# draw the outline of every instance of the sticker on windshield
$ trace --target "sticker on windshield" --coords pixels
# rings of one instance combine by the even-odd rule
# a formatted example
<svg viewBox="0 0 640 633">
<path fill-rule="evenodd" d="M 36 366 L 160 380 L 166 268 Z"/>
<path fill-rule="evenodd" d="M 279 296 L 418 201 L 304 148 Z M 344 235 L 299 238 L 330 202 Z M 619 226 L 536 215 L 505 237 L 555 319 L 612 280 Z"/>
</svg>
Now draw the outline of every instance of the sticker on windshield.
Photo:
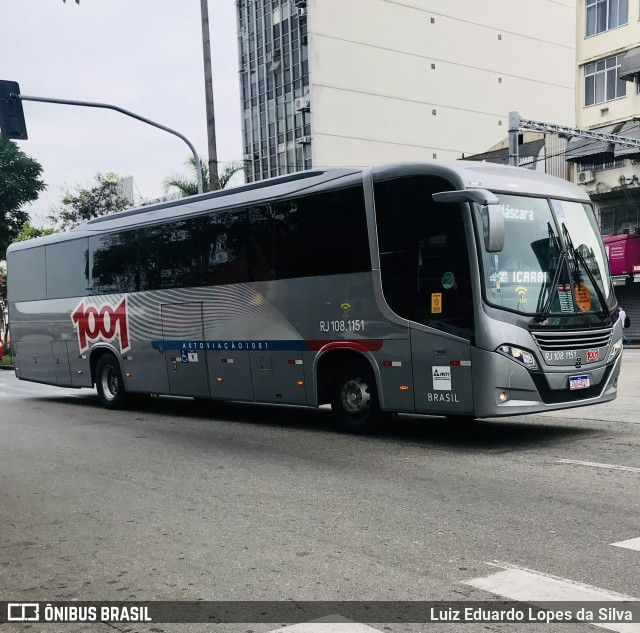
<svg viewBox="0 0 640 633">
<path fill-rule="evenodd" d="M 431 293 L 431 313 L 442 313 L 442 293 Z"/>
<path fill-rule="evenodd" d="M 563 206 L 561 201 L 557 200 L 552 200 L 552 207 L 558 219 L 561 219 L 565 218 L 565 214 Z"/>
<path fill-rule="evenodd" d="M 584 283 L 578 282 L 575 286 L 574 291 L 575 299 L 577 307 L 583 312 L 588 312 L 591 308 L 591 295 L 588 289 Z"/>
<path fill-rule="evenodd" d="M 527 300 L 526 298 L 528 290 L 525 286 L 519 286 L 515 288 L 515 292 L 517 293 L 519 298 L 518 301 L 518 305 L 522 305 L 526 304 Z"/>
<path fill-rule="evenodd" d="M 441 283 L 442 283 L 443 288 L 447 290 L 451 289 L 454 285 L 455 281 L 454 274 L 451 272 L 445 272 L 442 277 Z"/>
<path fill-rule="evenodd" d="M 529 209 L 520 209 L 512 206 L 508 204 L 504 205 L 505 204 L 501 205 L 503 213 L 505 219 L 512 220 L 517 220 L 534 221 L 534 215 L 533 210 Z"/>
</svg>

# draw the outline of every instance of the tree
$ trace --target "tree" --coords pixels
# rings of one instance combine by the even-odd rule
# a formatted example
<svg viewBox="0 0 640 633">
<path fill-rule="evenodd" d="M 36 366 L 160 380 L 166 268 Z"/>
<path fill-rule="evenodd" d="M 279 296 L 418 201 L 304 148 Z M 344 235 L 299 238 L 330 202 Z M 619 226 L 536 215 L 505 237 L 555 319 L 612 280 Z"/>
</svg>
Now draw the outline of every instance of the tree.
<svg viewBox="0 0 640 633">
<path fill-rule="evenodd" d="M 18 242 L 49 235 L 58 232 L 52 228 L 41 228 L 33 226 L 30 221 L 26 221 L 23 225 L 20 232 L 16 238 L 15 238 L 14 242 Z"/>
<path fill-rule="evenodd" d="M 191 156 L 185 163 L 189 168 L 191 176 L 187 177 L 177 174 L 173 174 L 163 180 L 163 186 L 167 192 L 172 189 L 177 189 L 182 197 L 197 195 L 198 191 L 197 186 L 197 171 L 195 157 Z M 244 164 L 240 163 L 228 163 L 223 168 L 219 176 L 219 188 L 223 189 L 227 187 L 232 177 L 237 173 L 245 169 Z M 212 190 L 209 178 L 209 170 L 205 161 L 201 159 L 203 175 L 203 188 L 206 193 Z"/>
<path fill-rule="evenodd" d="M 7 289 L 7 282 L 6 271 L 4 267 L 4 264 L 0 263 L 0 339 L 6 346 L 6 342 L 8 339 L 8 312 Z"/>
<path fill-rule="evenodd" d="M 32 202 L 38 198 L 39 193 L 47 187 L 40 177 L 43 169 L 39 163 L 22 152 L 14 142 L 0 138 L 0 259 L 4 258 L 6 249 L 19 233 L 23 225 L 29 218 L 28 213 L 21 209 L 25 203 Z"/>
<path fill-rule="evenodd" d="M 68 229 L 88 220 L 127 209 L 130 205 L 129 200 L 121 194 L 119 183 L 120 179 L 117 174 L 110 172 L 104 175 L 98 173 L 95 177 L 95 184 L 89 188 L 84 188 L 77 185 L 74 192 L 67 190 L 61 200 L 61 206 L 55 209 L 48 219 L 53 222 L 58 224 L 61 229 Z"/>
</svg>

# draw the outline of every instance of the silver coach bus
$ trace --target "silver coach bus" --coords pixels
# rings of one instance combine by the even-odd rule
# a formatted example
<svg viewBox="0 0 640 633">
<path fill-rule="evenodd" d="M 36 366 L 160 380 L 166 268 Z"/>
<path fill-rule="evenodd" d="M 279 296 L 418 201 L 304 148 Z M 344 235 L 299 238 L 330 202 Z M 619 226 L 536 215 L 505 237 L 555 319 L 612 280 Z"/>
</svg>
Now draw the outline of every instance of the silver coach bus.
<svg viewBox="0 0 640 633">
<path fill-rule="evenodd" d="M 93 219 L 68 232 L 11 245 L 7 254 L 11 330 L 17 378 L 68 387 L 96 387 L 102 405 L 116 410 L 141 394 L 166 394 L 199 398 L 317 406 L 328 402 L 346 430 L 369 431 L 385 413 L 402 412 L 443 415 L 455 419 L 523 414 L 606 402 L 616 397 L 621 360 L 621 330 L 605 252 L 590 202 L 582 190 L 567 182 L 523 169 L 462 161 L 454 163 L 404 163 L 371 168 L 309 171 L 226 190 Z"/>
</svg>

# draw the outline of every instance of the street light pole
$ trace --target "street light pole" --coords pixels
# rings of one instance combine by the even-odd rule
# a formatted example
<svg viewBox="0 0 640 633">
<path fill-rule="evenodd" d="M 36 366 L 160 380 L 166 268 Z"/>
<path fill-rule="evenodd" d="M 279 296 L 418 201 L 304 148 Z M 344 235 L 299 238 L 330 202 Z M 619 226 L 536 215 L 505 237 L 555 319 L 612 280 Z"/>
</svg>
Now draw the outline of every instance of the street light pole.
<svg viewBox="0 0 640 633">
<path fill-rule="evenodd" d="M 209 28 L 208 0 L 200 0 L 201 6 L 202 37 L 205 85 L 206 115 L 207 127 L 210 189 L 214 191 L 220 188 L 218 169 L 218 163 L 216 141 L 215 120 L 213 90 L 210 37 Z"/>
</svg>

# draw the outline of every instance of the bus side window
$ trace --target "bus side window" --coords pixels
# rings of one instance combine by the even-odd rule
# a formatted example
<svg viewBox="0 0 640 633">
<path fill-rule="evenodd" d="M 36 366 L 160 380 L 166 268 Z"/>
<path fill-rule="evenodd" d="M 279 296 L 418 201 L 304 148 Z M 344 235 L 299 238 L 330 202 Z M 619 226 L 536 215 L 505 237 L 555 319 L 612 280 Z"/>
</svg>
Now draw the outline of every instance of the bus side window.
<svg viewBox="0 0 640 633">
<path fill-rule="evenodd" d="M 89 238 L 89 252 L 91 283 L 91 295 L 114 293 L 136 292 L 139 288 L 140 277 L 138 232 L 134 230 L 110 233 L 99 236 Z"/>
</svg>

